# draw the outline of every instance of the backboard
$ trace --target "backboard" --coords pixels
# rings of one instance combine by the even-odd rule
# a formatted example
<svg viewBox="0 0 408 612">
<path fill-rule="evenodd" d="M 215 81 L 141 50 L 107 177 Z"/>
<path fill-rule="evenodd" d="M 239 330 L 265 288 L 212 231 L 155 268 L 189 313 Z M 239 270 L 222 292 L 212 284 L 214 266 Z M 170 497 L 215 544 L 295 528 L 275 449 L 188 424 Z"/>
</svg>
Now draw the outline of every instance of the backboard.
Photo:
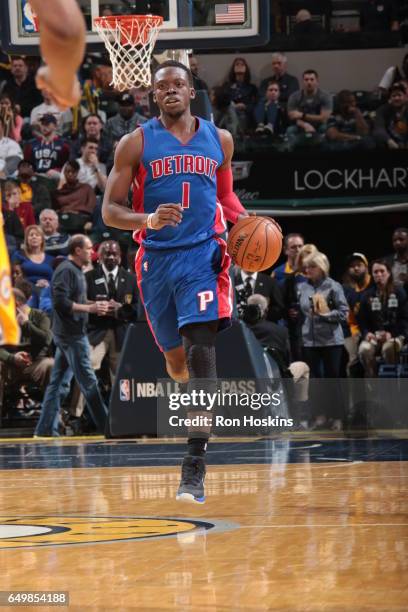
<svg viewBox="0 0 408 612">
<path fill-rule="evenodd" d="M 87 24 L 87 42 L 89 51 L 103 51 L 103 45 L 93 26 L 93 19 L 101 15 L 114 14 L 153 14 L 162 15 L 164 22 L 156 46 L 156 51 L 171 48 L 211 49 L 224 48 L 239 48 L 266 44 L 269 39 L 269 0 L 232 0 L 226 3 L 220 0 L 141 0 L 78 0 Z M 0 0 L 0 10 L 2 45 L 3 50 L 10 53 L 34 55 L 39 53 L 39 24 L 31 9 L 29 0 Z"/>
</svg>

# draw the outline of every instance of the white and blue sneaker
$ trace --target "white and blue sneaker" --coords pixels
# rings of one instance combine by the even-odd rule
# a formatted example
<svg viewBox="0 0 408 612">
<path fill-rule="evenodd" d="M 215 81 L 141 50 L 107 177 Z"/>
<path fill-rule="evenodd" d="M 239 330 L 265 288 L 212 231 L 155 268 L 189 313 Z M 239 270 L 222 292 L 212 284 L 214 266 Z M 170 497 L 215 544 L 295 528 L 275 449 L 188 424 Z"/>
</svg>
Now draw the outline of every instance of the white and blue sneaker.
<svg viewBox="0 0 408 612">
<path fill-rule="evenodd" d="M 183 501 L 193 503 L 203 504 L 205 502 L 204 483 L 206 468 L 205 463 L 203 458 L 199 456 L 193 456 L 187 455 L 183 460 L 182 466 L 181 481 L 176 496 L 176 501 Z"/>
</svg>

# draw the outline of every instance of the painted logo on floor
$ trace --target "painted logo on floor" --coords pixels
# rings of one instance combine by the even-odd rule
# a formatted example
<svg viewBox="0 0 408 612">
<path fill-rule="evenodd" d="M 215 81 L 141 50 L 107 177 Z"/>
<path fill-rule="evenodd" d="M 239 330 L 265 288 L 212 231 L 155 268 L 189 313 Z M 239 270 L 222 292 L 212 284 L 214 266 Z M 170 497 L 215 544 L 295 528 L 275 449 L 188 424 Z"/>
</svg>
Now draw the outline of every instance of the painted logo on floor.
<svg viewBox="0 0 408 612">
<path fill-rule="evenodd" d="M 191 537 L 209 532 L 220 531 L 226 531 L 236 529 L 239 525 L 215 520 L 202 520 L 161 517 L 106 517 L 84 516 L 53 516 L 2 517 L 0 525 L 0 549 L 30 548 L 35 547 L 77 545 L 105 543 L 124 541 L 141 541 L 171 537 Z"/>
</svg>

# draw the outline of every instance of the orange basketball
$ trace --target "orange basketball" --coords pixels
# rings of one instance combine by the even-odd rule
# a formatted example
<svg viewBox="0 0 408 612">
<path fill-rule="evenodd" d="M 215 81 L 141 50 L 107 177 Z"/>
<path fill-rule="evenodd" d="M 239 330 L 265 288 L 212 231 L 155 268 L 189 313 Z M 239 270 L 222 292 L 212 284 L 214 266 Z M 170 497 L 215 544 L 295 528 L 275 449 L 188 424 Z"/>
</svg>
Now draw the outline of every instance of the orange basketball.
<svg viewBox="0 0 408 612">
<path fill-rule="evenodd" d="M 271 219 L 266 217 L 249 216 L 242 219 L 236 223 L 229 234 L 227 246 L 230 255 L 234 263 L 246 271 L 251 272 L 261 271 L 270 268 L 278 259 L 281 253 L 282 247 L 282 233 L 278 224 Z"/>
</svg>

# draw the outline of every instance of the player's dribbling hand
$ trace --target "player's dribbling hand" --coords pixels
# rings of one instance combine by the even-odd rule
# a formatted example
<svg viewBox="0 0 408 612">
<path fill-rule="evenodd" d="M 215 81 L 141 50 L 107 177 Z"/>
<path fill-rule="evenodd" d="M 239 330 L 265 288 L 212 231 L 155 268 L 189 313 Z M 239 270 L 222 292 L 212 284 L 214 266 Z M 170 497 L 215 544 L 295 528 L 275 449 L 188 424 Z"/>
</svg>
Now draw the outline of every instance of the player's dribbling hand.
<svg viewBox="0 0 408 612">
<path fill-rule="evenodd" d="M 249 216 L 256 216 L 256 212 L 254 211 L 247 211 L 244 213 L 240 213 L 237 218 L 237 221 L 241 221 L 240 220 L 245 218 Z"/>
<path fill-rule="evenodd" d="M 151 220 L 151 224 L 153 229 L 158 230 L 165 226 L 169 225 L 173 227 L 177 227 L 182 220 L 183 214 L 183 209 L 181 205 L 172 203 L 168 203 L 159 205 Z"/>
</svg>

